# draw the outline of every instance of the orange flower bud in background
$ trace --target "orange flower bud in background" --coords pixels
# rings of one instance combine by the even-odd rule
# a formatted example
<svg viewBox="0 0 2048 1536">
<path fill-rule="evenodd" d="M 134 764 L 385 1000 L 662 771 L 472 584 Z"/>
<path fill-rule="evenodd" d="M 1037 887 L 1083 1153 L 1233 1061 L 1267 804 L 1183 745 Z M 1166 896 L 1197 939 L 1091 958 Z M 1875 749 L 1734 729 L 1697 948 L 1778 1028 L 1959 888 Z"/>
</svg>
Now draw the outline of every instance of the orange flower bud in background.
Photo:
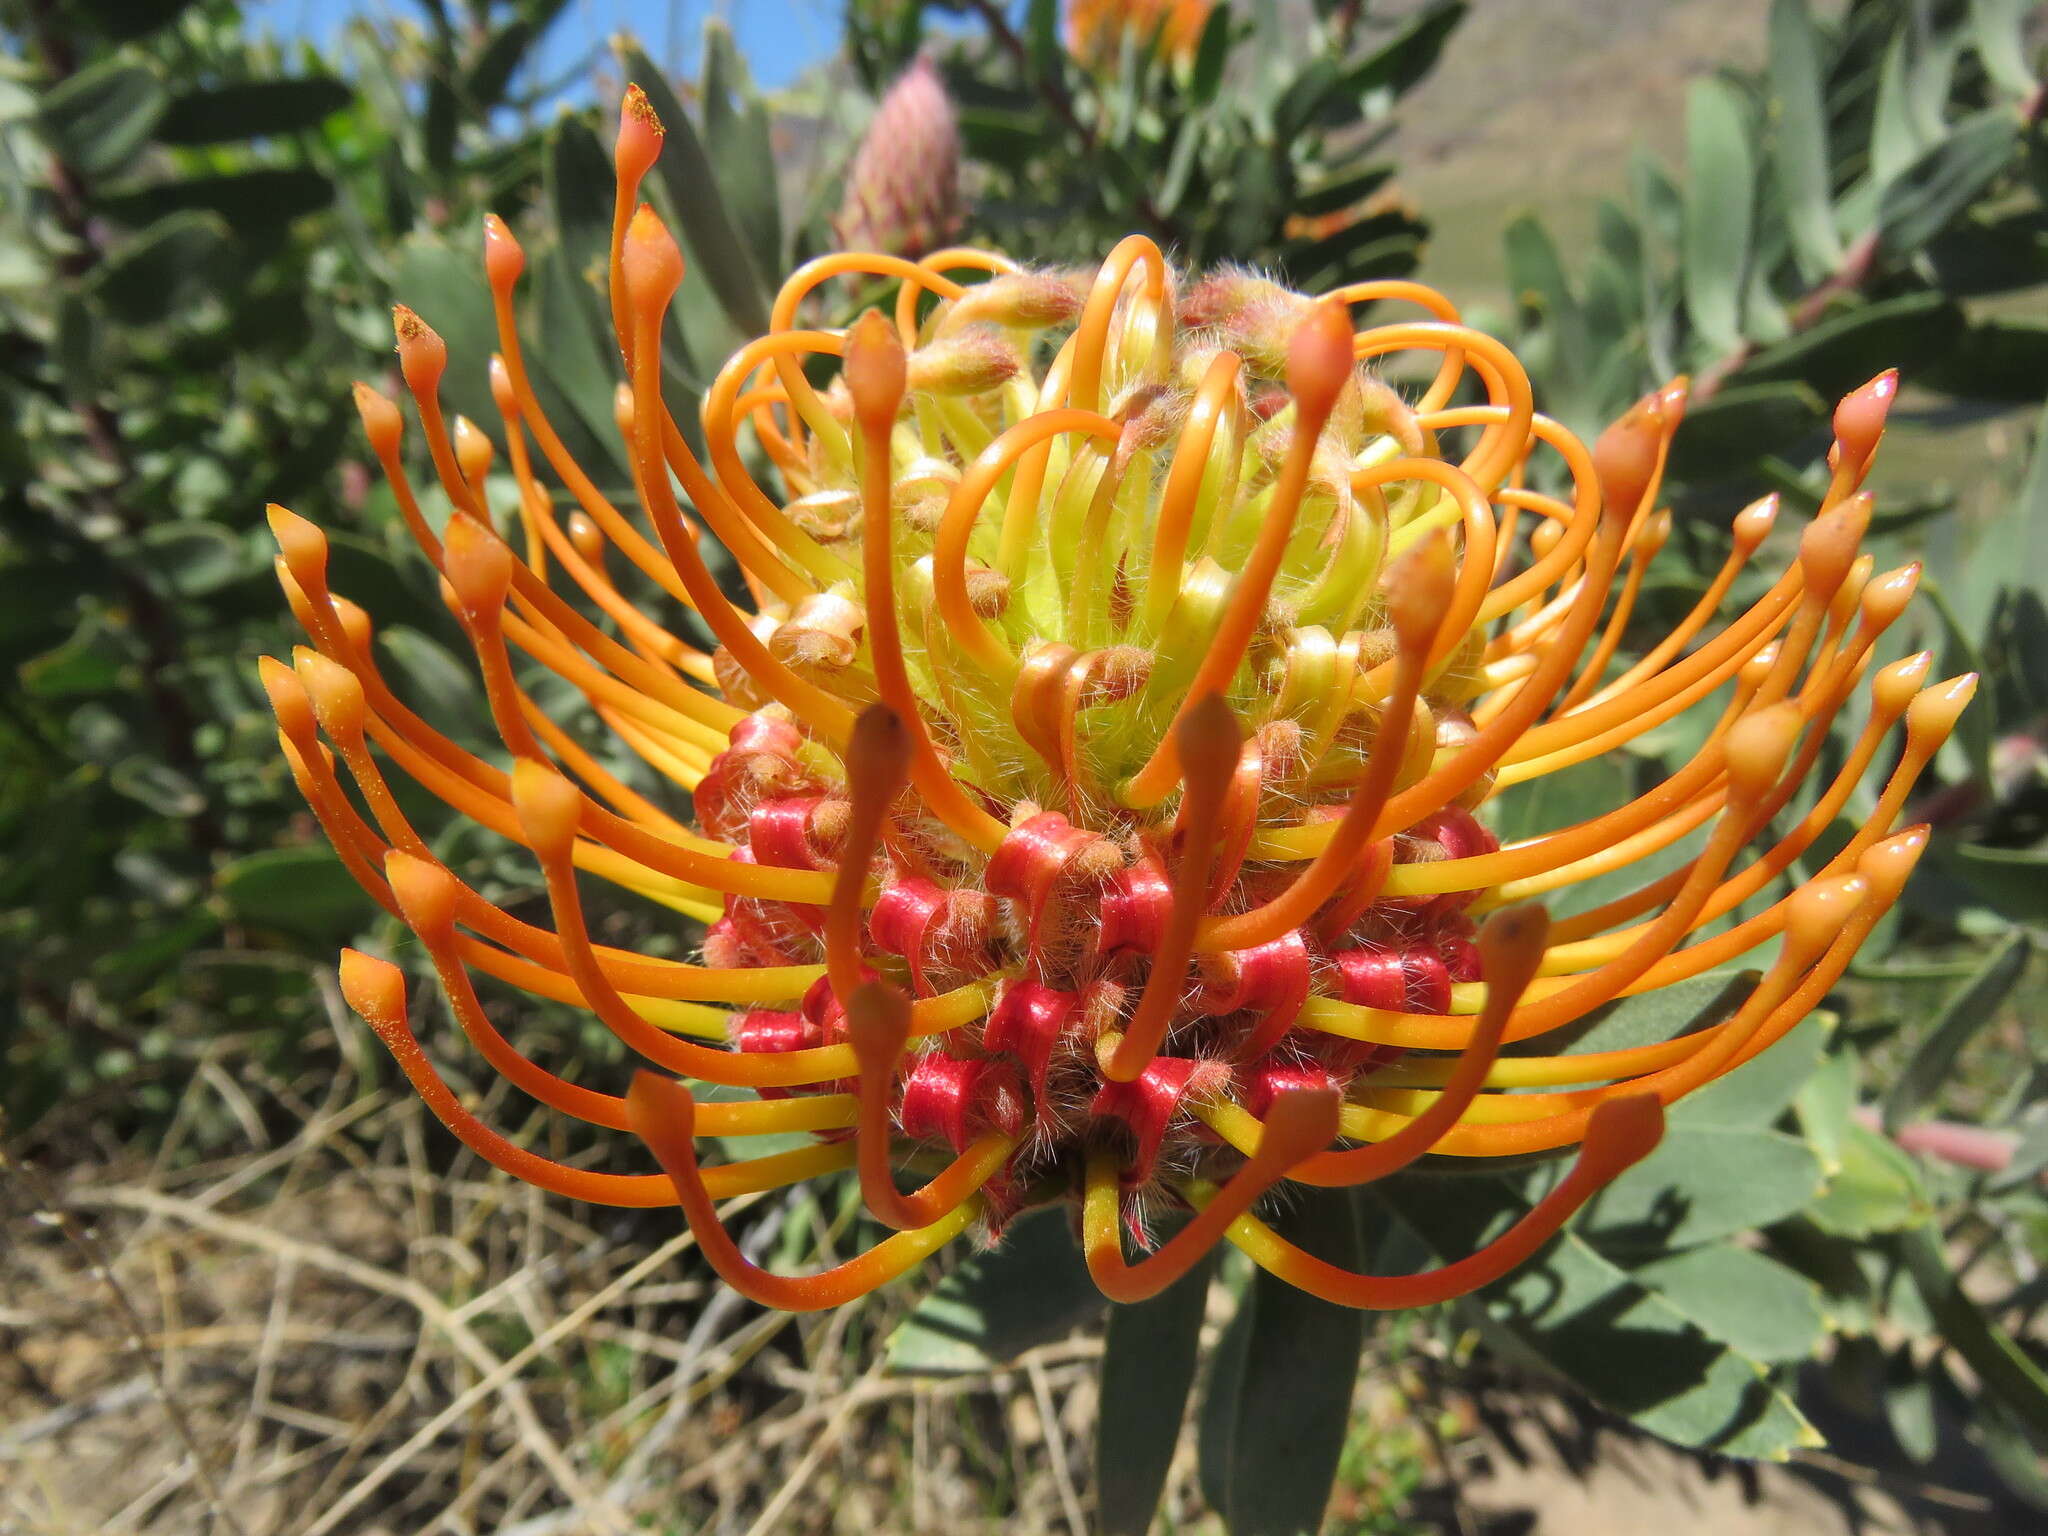
<svg viewBox="0 0 2048 1536">
<path fill-rule="evenodd" d="M 1192 57 L 1213 8 L 1213 0 L 1069 0 L 1066 19 L 1067 49 L 1076 60 L 1092 68 L 1115 68 L 1127 36 L 1141 45 L 1155 47 L 1161 55 L 1179 61 Z"/>
</svg>

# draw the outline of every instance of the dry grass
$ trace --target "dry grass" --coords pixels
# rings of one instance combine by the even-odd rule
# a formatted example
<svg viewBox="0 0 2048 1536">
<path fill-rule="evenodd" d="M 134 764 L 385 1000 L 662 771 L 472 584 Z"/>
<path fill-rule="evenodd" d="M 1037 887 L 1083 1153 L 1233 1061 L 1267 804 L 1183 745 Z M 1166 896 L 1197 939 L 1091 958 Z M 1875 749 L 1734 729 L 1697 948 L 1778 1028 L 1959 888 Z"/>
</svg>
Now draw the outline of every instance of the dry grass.
<svg viewBox="0 0 2048 1536">
<path fill-rule="evenodd" d="M 674 1215 L 575 1208 L 459 1157 L 411 1097 L 359 1085 L 342 1069 L 318 1105 L 271 1103 L 244 1083 L 234 1118 L 259 1133 L 281 1108 L 307 1111 L 290 1139 L 207 1162 L 86 1160 L 65 1171 L 10 1169 L 0 1317 L 0 1530 L 29 1532 L 214 1531 L 252 1536 L 325 1536 L 329 1532 L 920 1531 L 1083 1532 L 1095 1338 L 1059 1341 L 987 1375 L 921 1381 L 880 1375 L 881 1342 L 915 1292 L 884 1296 L 818 1318 L 765 1314 L 711 1282 Z M 759 1255 L 783 1241 L 826 1260 L 839 1238 L 811 1196 L 800 1190 L 734 1203 Z M 198 1073 L 191 1095 L 221 1092 L 212 1074 Z"/>
</svg>

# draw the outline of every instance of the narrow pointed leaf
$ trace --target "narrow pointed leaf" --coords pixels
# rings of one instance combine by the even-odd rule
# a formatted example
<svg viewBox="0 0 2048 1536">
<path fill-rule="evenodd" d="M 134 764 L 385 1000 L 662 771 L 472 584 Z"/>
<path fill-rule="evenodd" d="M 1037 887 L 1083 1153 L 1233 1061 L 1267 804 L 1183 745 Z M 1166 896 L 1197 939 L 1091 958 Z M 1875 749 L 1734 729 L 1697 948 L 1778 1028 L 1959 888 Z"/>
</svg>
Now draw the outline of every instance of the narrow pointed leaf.
<svg viewBox="0 0 2048 1536">
<path fill-rule="evenodd" d="M 2048 1435 L 2048 1374 L 1965 1293 L 1942 1248 L 1939 1230 L 1930 1225 L 1905 1235 L 1899 1245 L 1909 1273 L 1940 1327 L 1943 1340 L 1967 1361 L 1985 1387 L 2038 1435 Z"/>
<path fill-rule="evenodd" d="M 1156 1298 L 1138 1304 L 1111 1307 L 1100 1374 L 1100 1401 L 1096 1442 L 1097 1511 L 1102 1536 L 1146 1536 L 1158 1505 L 1178 1440 L 1199 1356 L 1200 1333 L 1214 1262 L 1207 1258 Z"/>
<path fill-rule="evenodd" d="M 773 273 L 782 268 L 782 236 L 779 188 L 766 105 L 750 93 L 743 63 L 727 26 L 715 16 L 705 24 L 701 88 L 705 145 L 728 207 L 760 271 Z"/>
<path fill-rule="evenodd" d="M 1342 1450 L 1364 1337 L 1363 1314 L 1313 1297 L 1261 1270 L 1253 1278 L 1254 1311 L 1245 1352 L 1233 1440 L 1225 1523 L 1232 1536 L 1313 1536 L 1321 1527 Z M 1363 1263 L 1363 1244 L 1349 1193 L 1341 1190 L 1304 1190 L 1302 1202 L 1274 1222 L 1278 1231 L 1308 1251 L 1343 1268 L 1357 1270 Z"/>
<path fill-rule="evenodd" d="M 1688 313 L 1708 346 L 1729 351 L 1741 342 L 1741 298 L 1750 261 L 1755 190 L 1755 160 L 1745 106 L 1733 86 L 1717 78 L 1695 81 L 1687 97 L 1688 178 L 1685 193 L 1685 291 Z"/>
<path fill-rule="evenodd" d="M 1774 129 L 1774 164 L 1793 250 L 1803 277 L 1811 284 L 1827 276 L 1838 266 L 1844 251 L 1834 223 L 1831 195 L 1827 111 L 1822 89 L 1817 38 L 1807 0 L 1776 0 L 1770 18 L 1769 72 L 1770 106 Z"/>
<path fill-rule="evenodd" d="M 891 1370 L 915 1374 L 951 1374 L 987 1370 L 1007 1363 L 1029 1348 L 1061 1337 L 1107 1305 L 1090 1278 L 1062 1215 L 1055 1210 L 1015 1221 L 999 1246 L 971 1258 L 926 1295 L 888 1338 L 885 1354 Z"/>
<path fill-rule="evenodd" d="M 258 137 L 293 133 L 315 127 L 351 103 L 354 93 L 346 83 L 329 75 L 242 82 L 181 93 L 170 100 L 153 134 L 160 144 L 195 145 L 237 142 Z"/>
<path fill-rule="evenodd" d="M 1881 252 L 1893 260 L 1908 258 L 1926 246 L 2012 163 L 2018 142 L 2019 119 L 2009 108 L 1990 108 L 1966 120 L 1907 165 L 1885 189 L 1878 211 L 1878 232 Z"/>
<path fill-rule="evenodd" d="M 50 88 L 41 99 L 39 115 L 42 134 L 52 151 L 88 180 L 119 173 L 147 143 L 170 102 L 169 92 L 162 81 L 145 66 L 110 59 L 91 65 Z"/>
<path fill-rule="evenodd" d="M 1834 398 L 1863 383 L 1890 366 L 1917 380 L 1923 369 L 1951 346 L 1964 328 L 1961 309 L 1941 293 L 1920 292 L 1859 306 L 1831 316 L 1797 335 L 1755 353 L 1734 377 L 1744 385 L 1766 381 L 1800 381 L 1825 398 Z"/>
<path fill-rule="evenodd" d="M 1997 1017 L 1998 1010 L 2026 970 L 2033 948 L 2024 932 L 2015 932 L 1986 960 L 1976 973 L 1945 1003 L 1933 1029 L 1926 1035 L 1894 1082 L 1883 1104 L 1885 1130 L 1894 1133 L 1933 1100 L 1943 1084 L 1952 1078 L 1957 1060 L 1972 1038 Z"/>
</svg>

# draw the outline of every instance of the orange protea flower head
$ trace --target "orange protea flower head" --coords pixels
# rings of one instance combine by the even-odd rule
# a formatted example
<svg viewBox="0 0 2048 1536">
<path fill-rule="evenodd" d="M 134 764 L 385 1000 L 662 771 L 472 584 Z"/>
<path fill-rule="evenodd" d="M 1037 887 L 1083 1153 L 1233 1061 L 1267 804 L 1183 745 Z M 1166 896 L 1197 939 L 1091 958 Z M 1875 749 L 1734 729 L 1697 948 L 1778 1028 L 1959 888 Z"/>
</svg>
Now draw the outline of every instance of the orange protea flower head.
<svg viewBox="0 0 2048 1536">
<path fill-rule="evenodd" d="M 1069 53 L 1080 62 L 1094 68 L 1113 68 L 1117 63 L 1126 37 L 1176 60 L 1185 60 L 1194 54 L 1214 5 L 1212 0 L 1069 0 L 1066 15 L 1066 40 Z"/>
<path fill-rule="evenodd" d="M 1628 664 L 1615 658 L 1671 523 L 1657 490 L 1686 385 L 1650 393 L 1589 448 L 1538 410 L 1518 359 L 1420 284 L 1368 281 L 1313 299 L 1241 270 L 1187 281 L 1136 236 L 1085 277 L 1028 270 L 987 252 L 828 255 L 800 269 L 703 401 L 701 461 L 662 400 L 659 338 L 683 258 L 637 190 L 662 141 L 643 97 L 626 98 L 609 285 L 628 384 L 616 411 L 636 469 L 638 515 L 611 503 L 567 454 L 535 398 L 512 311 L 524 257 L 502 222 L 484 230 L 501 350 L 489 362 L 500 440 L 440 412 L 445 347 L 420 315 L 397 311 L 399 363 L 452 518 L 440 534 L 420 515 L 392 401 L 358 387 L 368 440 L 471 643 L 506 756 L 486 761 L 439 735 L 385 685 L 368 615 L 331 590 L 321 532 L 275 507 L 280 579 L 313 644 L 262 669 L 290 769 L 350 870 L 419 939 L 469 1043 L 526 1094 L 565 1114 L 642 1137 L 660 1171 L 602 1174 L 551 1162 L 482 1125 L 445 1085 L 412 1033 L 399 972 L 349 951 L 341 984 L 439 1117 L 480 1155 L 545 1188 L 603 1203 L 681 1206 L 707 1257 L 732 1285 L 775 1307 L 820 1307 L 865 1292 L 972 1228 L 990 1236 L 1023 1207 L 1076 1202 L 1092 1273 L 1119 1300 L 1152 1295 L 1222 1237 L 1315 1294 L 1365 1308 L 1423 1303 L 1472 1290 L 1530 1253 L 1591 1193 L 1656 1144 L 1665 1106 L 1764 1051 L 1816 1004 L 1902 889 L 1926 835 L 1895 823 L 1975 680 L 1930 681 L 1926 654 L 1877 668 L 1876 645 L 1912 596 L 1917 567 L 1878 574 L 1858 551 L 1872 505 L 1861 490 L 1895 385 L 1887 373 L 1842 402 L 1829 492 L 1782 573 L 1725 623 L 1719 609 L 1779 518 L 1771 498 L 1737 514 L 1729 556 L 1679 624 Z M 1578 1148 L 1571 1174 L 1498 1242 L 1442 1271 L 1398 1279 L 1345 1274 L 1289 1246 L 1253 1213 L 1279 1183 L 1346 1185 L 1388 1176 L 1426 1153 L 1478 1158 Z M 783 1278 L 752 1265 L 721 1228 L 716 1201 L 845 1169 L 894 1237 L 818 1276 Z M 1706 714 L 1695 756 L 1637 798 L 1501 847 L 1489 803 L 1697 710 Z M 1679 1039 L 1587 1056 L 1518 1053 L 1612 1001 L 1708 972 L 1775 940 L 1775 956 L 1727 1016 Z M 507 1043 L 476 991 L 474 974 L 592 1010 L 648 1067 L 622 1096 L 563 1080 Z M 439 860 L 388 781 L 393 770 L 532 854 L 551 908 L 544 924 L 506 912 Z M 584 912 L 592 880 L 704 925 L 700 960 L 682 964 L 598 942 Z M 1699 830 L 1696 854 L 1629 893 L 1553 922 L 1536 899 L 1629 866 Z M 646 772 L 629 779 L 535 704 L 540 673 L 571 686 Z M 1903 721 L 1904 743 L 1854 837 L 1802 880 L 1793 872 Z M 807 296 L 840 277 L 899 284 L 893 308 L 836 331 L 798 323 Z M 1780 819 L 1818 765 L 1829 722 L 1861 692 L 1869 719 L 1803 814 Z M 705 1166 L 696 1137 L 813 1132 L 802 1150 Z M 752 598 L 737 604 L 705 566 L 705 540 L 731 551 Z M 1178 1207 L 1192 1219 L 1143 1257 L 1151 1216 Z M 1421 357 L 1428 383 L 1404 394 L 1377 370 Z M 612 580 L 622 561 L 663 596 L 639 607 Z M 489 505 L 483 470 L 507 463 L 517 503 Z M 687 607 L 717 640 L 707 654 L 672 627 Z M 1719 922 L 1790 875 L 1792 890 L 1729 927 Z M 754 1091 L 700 1103 L 682 1078 Z M 1562 467 L 1557 495 L 1529 483 L 1542 458 Z"/>
</svg>

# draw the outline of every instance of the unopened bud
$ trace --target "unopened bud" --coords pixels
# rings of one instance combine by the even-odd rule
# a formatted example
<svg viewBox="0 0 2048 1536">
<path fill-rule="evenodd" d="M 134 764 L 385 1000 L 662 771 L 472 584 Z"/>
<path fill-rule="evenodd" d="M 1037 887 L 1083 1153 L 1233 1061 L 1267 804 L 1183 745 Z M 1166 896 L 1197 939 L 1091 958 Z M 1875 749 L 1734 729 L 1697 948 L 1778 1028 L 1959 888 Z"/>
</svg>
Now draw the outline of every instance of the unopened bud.
<svg viewBox="0 0 2048 1536">
<path fill-rule="evenodd" d="M 464 478 L 474 487 L 480 487 L 491 469 L 495 452 L 494 446 L 487 435 L 468 417 L 457 415 L 453 428 L 453 443 L 458 465 Z"/>
<path fill-rule="evenodd" d="M 665 129 L 643 89 L 636 84 L 629 82 L 622 98 L 619 128 L 614 150 L 614 162 L 617 179 L 621 184 L 636 187 L 661 154 Z"/>
<path fill-rule="evenodd" d="M 403 418 L 395 403 L 368 384 L 358 380 L 353 386 L 353 397 L 365 434 L 374 454 L 382 461 L 397 455 L 403 431 Z"/>
<path fill-rule="evenodd" d="M 981 326 L 951 332 L 910 355 L 908 367 L 908 388 L 916 392 L 955 396 L 976 395 L 996 389 L 1018 375 L 1023 365 L 1014 350 L 995 333 Z"/>
<path fill-rule="evenodd" d="M 351 948 L 343 948 L 338 969 L 340 989 L 349 1007 L 384 1039 L 408 1033 L 406 988 L 402 972 L 394 964 Z"/>
<path fill-rule="evenodd" d="M 401 371 L 408 388 L 416 397 L 424 399 L 434 397 L 446 367 L 448 354 L 445 342 L 416 312 L 403 304 L 393 307 L 393 325 Z"/>
<path fill-rule="evenodd" d="M 630 304 L 638 311 L 658 310 L 666 306 L 683 280 L 684 266 L 680 249 L 665 224 L 651 206 L 643 203 L 632 217 L 625 237 L 622 255 L 622 272 Z"/>
<path fill-rule="evenodd" d="M 900 409 L 907 383 L 907 362 L 903 345 L 894 327 L 875 309 L 867 309 L 846 333 L 843 376 L 854 406 L 855 413 L 865 431 L 886 437 Z"/>
<path fill-rule="evenodd" d="M 1071 324 L 1078 318 L 1085 300 L 1082 291 L 1065 276 L 1052 273 L 1018 273 L 1000 275 L 966 290 L 953 304 L 940 324 L 941 332 L 980 321 L 1001 327 L 1039 330 Z"/>
<path fill-rule="evenodd" d="M 921 55 L 886 92 L 848 170 L 845 194 L 834 223 L 835 236 L 843 247 L 879 251 L 914 258 L 937 248 L 952 237 L 964 217 L 959 182 L 960 139 L 953 105 L 930 58 Z"/>
<path fill-rule="evenodd" d="M 486 214 L 484 221 L 486 274 L 489 283 L 495 293 L 509 292 L 523 273 L 525 264 L 523 249 L 504 221 L 495 214 Z"/>
</svg>

